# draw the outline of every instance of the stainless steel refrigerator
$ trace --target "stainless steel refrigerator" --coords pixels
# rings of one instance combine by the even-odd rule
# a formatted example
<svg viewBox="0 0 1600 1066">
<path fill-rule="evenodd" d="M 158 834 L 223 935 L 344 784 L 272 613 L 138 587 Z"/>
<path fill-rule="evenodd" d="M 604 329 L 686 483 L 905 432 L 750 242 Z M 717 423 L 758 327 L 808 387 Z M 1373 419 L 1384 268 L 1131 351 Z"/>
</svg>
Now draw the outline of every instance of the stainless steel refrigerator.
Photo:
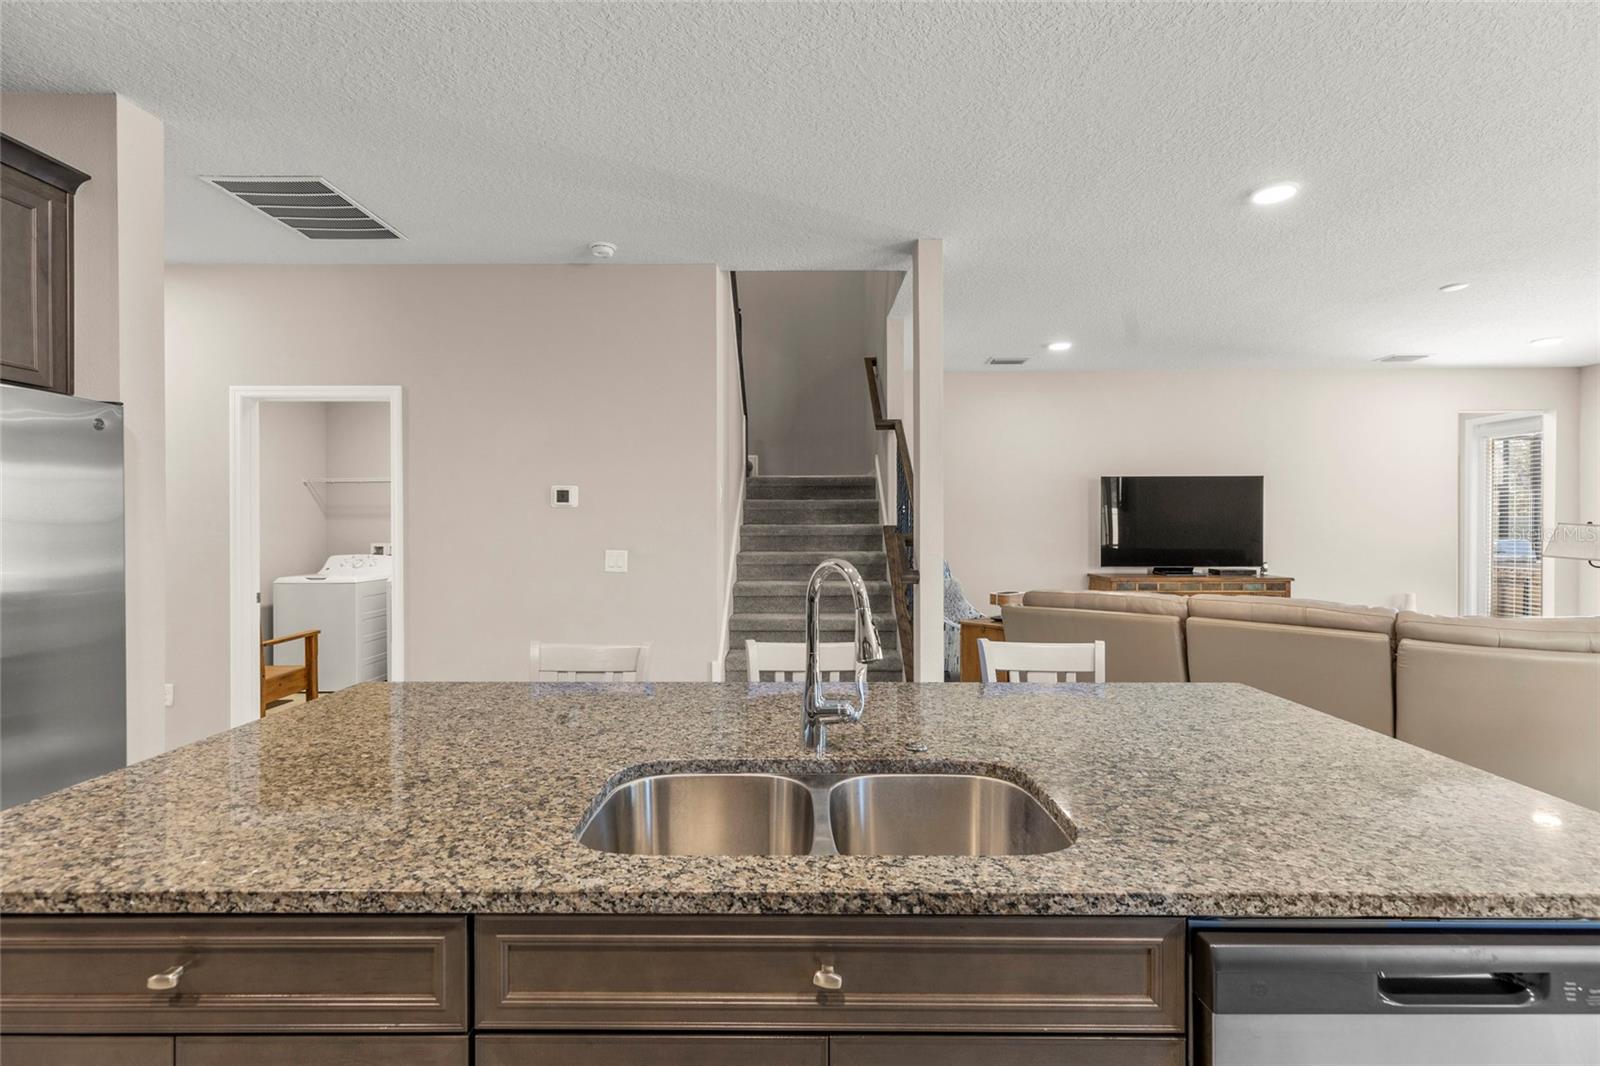
<svg viewBox="0 0 1600 1066">
<path fill-rule="evenodd" d="M 123 417 L 120 405 L 0 384 L 0 807 L 8 807 L 126 765 Z"/>
</svg>

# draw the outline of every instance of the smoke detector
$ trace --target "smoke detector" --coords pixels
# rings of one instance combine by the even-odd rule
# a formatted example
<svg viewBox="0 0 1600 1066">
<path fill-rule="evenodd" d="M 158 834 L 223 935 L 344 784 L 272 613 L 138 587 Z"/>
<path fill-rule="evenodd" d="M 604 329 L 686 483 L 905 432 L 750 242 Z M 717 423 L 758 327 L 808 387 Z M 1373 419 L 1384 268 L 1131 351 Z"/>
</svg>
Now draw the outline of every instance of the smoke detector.
<svg viewBox="0 0 1600 1066">
<path fill-rule="evenodd" d="M 589 251 L 592 256 L 598 259 L 610 259 L 614 257 L 617 251 L 617 247 L 613 242 L 598 241 L 589 244 Z"/>
<path fill-rule="evenodd" d="M 1429 358 L 1431 353 L 1397 353 L 1380 357 L 1376 361 L 1382 363 L 1411 363 L 1421 361 Z"/>
<path fill-rule="evenodd" d="M 346 240 L 403 239 L 400 233 L 322 178 L 313 176 L 209 176 L 202 179 L 255 210 L 313 240 Z"/>
</svg>

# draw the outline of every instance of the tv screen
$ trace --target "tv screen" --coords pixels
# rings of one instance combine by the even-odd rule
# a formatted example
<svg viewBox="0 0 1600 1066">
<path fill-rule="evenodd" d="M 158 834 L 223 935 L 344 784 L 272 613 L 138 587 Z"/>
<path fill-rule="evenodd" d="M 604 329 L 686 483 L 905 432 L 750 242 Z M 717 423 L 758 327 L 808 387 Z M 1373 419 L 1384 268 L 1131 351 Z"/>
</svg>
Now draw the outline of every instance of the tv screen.
<svg viewBox="0 0 1600 1066">
<path fill-rule="evenodd" d="M 1101 478 L 1101 565 L 1159 567 L 1259 567 L 1263 562 L 1263 480 L 1262 476 L 1216 477 L 1137 476 Z"/>
</svg>

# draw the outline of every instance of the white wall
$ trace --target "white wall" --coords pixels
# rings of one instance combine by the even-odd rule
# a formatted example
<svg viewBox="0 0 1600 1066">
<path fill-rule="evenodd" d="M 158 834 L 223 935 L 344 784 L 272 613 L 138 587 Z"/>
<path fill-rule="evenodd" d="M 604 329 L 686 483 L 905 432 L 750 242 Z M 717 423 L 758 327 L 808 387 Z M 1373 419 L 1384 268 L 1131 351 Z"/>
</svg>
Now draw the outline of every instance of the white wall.
<svg viewBox="0 0 1600 1066">
<path fill-rule="evenodd" d="M 405 388 L 407 673 L 412 680 L 524 680 L 528 640 L 653 641 L 652 674 L 660 680 L 702 680 L 720 644 L 717 484 L 717 270 L 711 266 L 638 267 L 611 264 L 574 266 L 311 267 L 171 266 L 167 276 L 170 550 L 176 565 L 169 596 L 172 632 L 182 637 L 173 738 L 180 743 L 227 727 L 228 389 L 235 384 L 397 384 Z M 555 510 L 547 502 L 550 484 L 578 484 L 581 507 Z M 601 565 L 607 547 L 631 551 L 630 574 L 605 574 Z"/>
<path fill-rule="evenodd" d="M 1562 521 L 1600 523 L 1600 363 L 1581 369 L 1579 386 L 1582 430 L 1580 436 L 1580 487 L 1578 499 L 1572 504 L 1559 504 L 1557 518 Z M 1574 568 L 1579 579 L 1579 614 L 1600 615 L 1600 570 L 1579 562 L 1557 564 Z"/>
<path fill-rule="evenodd" d="M 131 762 L 159 753 L 166 746 L 163 683 L 166 678 L 165 436 L 163 371 L 164 133 L 161 121 L 116 95 L 0 93 L 0 127 L 9 135 L 90 174 L 74 202 L 74 306 L 75 394 L 88 398 L 124 403 L 124 462 L 126 601 L 127 756 Z"/>
<path fill-rule="evenodd" d="M 260 405 L 260 603 L 264 609 L 272 607 L 273 582 L 278 577 L 316 572 L 328 556 L 328 519 L 302 482 L 308 477 L 322 475 L 326 467 L 328 448 L 327 404 L 316 402 L 267 402 Z"/>
<path fill-rule="evenodd" d="M 863 359 L 881 354 L 884 343 L 884 322 L 901 274 L 891 271 L 739 271 L 739 301 L 743 316 L 744 359 L 748 389 L 750 449 L 760 457 L 762 474 L 869 474 L 873 468 L 876 443 L 872 428 Z"/>
<path fill-rule="evenodd" d="M 324 403 L 326 452 L 321 472 L 330 477 L 388 477 L 390 473 L 389 405 L 371 402 Z M 335 485 L 324 490 L 327 502 L 325 555 L 370 553 L 372 543 L 392 542 L 389 485 L 377 483 Z"/>
<path fill-rule="evenodd" d="M 1457 609 L 1458 417 L 1461 412 L 1523 409 L 1554 410 L 1557 418 L 1557 513 L 1568 514 L 1578 493 L 1579 370 L 1469 370 L 1377 368 L 1357 371 L 1177 373 L 957 373 L 947 376 L 945 413 L 948 560 L 975 603 L 997 589 L 1084 588 L 1086 571 L 1098 568 L 1097 478 L 1110 474 L 1261 474 L 1265 476 L 1265 555 L 1274 573 L 1295 577 L 1296 596 L 1389 605 L 1405 592 L 1415 592 L 1420 610 L 1450 614 Z M 1556 611 L 1568 615 L 1578 609 L 1575 572 L 1567 568 L 1557 574 Z"/>
</svg>

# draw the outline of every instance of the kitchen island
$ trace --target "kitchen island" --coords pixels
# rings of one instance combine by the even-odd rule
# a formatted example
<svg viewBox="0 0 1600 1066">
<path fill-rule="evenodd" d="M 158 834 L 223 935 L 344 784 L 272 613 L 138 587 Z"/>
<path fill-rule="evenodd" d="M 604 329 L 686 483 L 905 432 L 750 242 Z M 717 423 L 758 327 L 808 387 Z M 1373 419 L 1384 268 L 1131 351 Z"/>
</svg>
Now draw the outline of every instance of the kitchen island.
<svg viewBox="0 0 1600 1066">
<path fill-rule="evenodd" d="M 283 1033 L 266 1041 L 415 1039 L 415 1061 L 462 1062 L 467 1036 L 371 1036 L 375 1033 L 480 1034 L 479 1063 L 751 1062 L 748 1044 L 721 1053 L 702 1041 L 764 1039 L 761 1062 L 943 1063 L 908 1034 L 892 1047 L 852 1033 L 984 1032 L 962 1040 L 1089 1040 L 1083 1061 L 1176 1063 L 1185 1027 L 1184 918 L 1600 918 L 1600 814 L 1246 687 L 1227 684 L 1071 686 L 874 685 L 862 724 L 834 728 L 822 759 L 801 750 L 798 685 L 366 684 L 85 783 L 0 815 L 0 909 L 6 914 L 0 1024 L 14 1048 L 75 1033 L 158 1033 L 154 1061 L 170 1061 L 172 1033 Z M 1020 786 L 1070 823 L 1070 846 L 1033 855 L 625 855 L 586 848 L 575 832 L 609 788 L 643 776 L 691 770 L 837 774 L 918 771 L 990 774 Z M 159 963 L 188 970 L 130 994 L 93 987 L 79 1003 L 66 985 Z M 295 1000 L 238 986 L 282 980 L 286 973 L 337 975 L 337 984 Z M 670 1040 L 628 1045 L 627 1030 L 683 1030 L 690 1050 L 675 1058 Z M 177 1062 L 207 1063 L 207 1036 L 177 1037 Z M 1006 1061 L 1057 1061 L 1050 1046 L 1030 1043 Z M 236 978 L 225 959 L 242 944 L 255 954 Z M 825 1036 L 711 1036 L 730 1032 L 835 1033 L 831 1053 Z M 793 993 L 772 984 L 792 966 L 805 970 Z M 832 959 L 852 983 L 830 987 Z"/>
</svg>

